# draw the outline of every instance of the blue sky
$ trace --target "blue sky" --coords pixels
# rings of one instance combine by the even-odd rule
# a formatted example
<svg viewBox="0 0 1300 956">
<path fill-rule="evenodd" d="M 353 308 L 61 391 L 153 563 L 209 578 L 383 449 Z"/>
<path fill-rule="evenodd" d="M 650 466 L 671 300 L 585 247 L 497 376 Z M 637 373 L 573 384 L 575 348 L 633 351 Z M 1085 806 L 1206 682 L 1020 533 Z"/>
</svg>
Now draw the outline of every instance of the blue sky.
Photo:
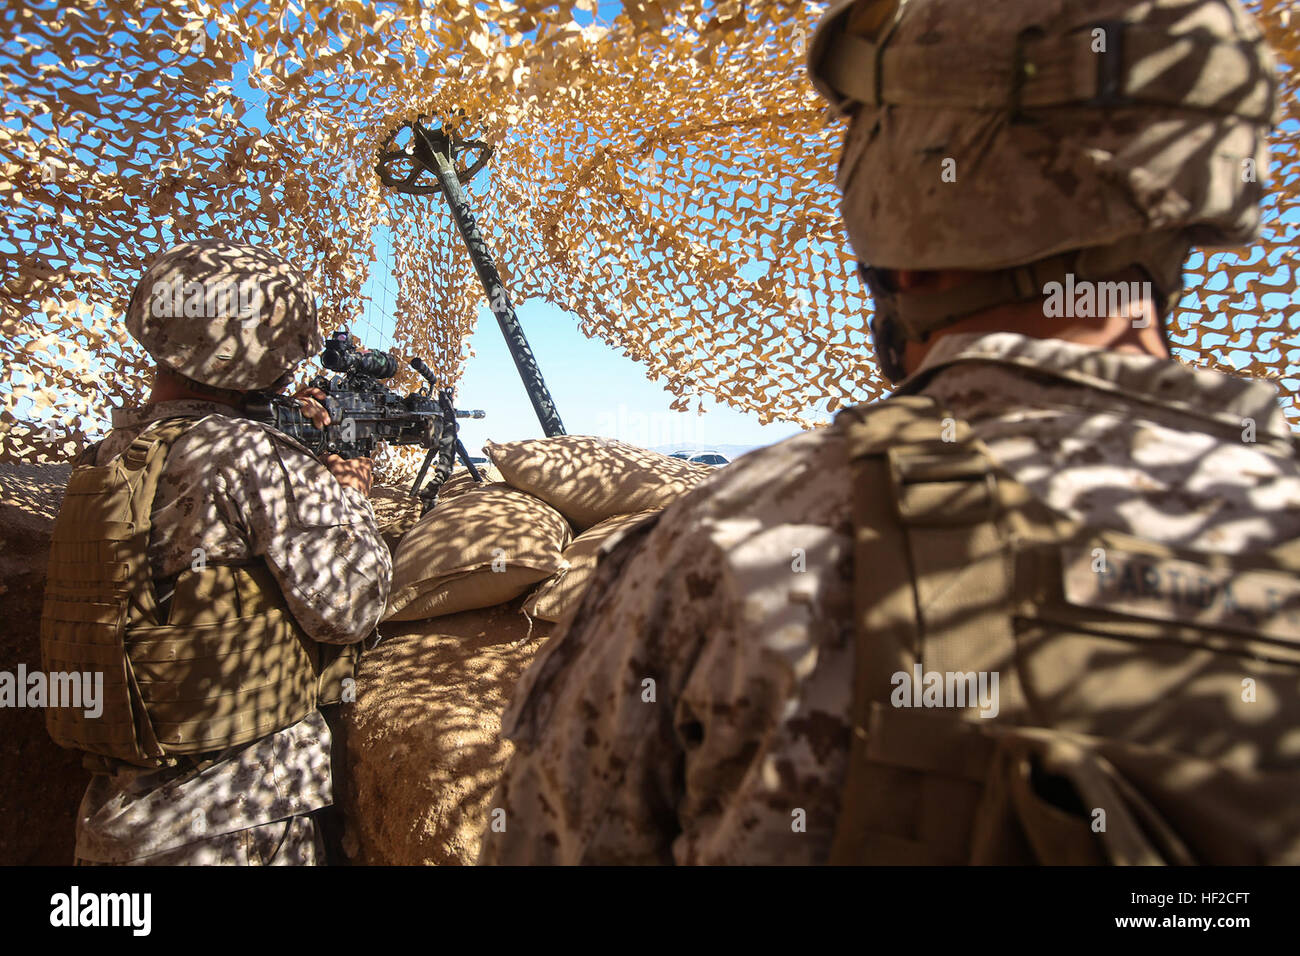
<svg viewBox="0 0 1300 956">
<path fill-rule="evenodd" d="M 556 307 L 536 300 L 516 309 L 568 433 L 604 435 L 647 447 L 674 446 L 707 447 L 766 444 L 799 433 L 799 426 L 787 424 L 760 425 L 757 416 L 704 400 L 705 414 L 670 412 L 671 397 L 661 385 L 647 378 L 645 368 L 610 347 L 579 332 L 573 317 Z M 477 449 L 485 438 L 499 442 L 543 435 L 493 315 L 484 307 L 471 341 L 476 354 L 469 361 L 457 392 L 457 407 L 484 409 L 487 419 L 462 421 L 462 435 L 468 449 Z"/>
</svg>

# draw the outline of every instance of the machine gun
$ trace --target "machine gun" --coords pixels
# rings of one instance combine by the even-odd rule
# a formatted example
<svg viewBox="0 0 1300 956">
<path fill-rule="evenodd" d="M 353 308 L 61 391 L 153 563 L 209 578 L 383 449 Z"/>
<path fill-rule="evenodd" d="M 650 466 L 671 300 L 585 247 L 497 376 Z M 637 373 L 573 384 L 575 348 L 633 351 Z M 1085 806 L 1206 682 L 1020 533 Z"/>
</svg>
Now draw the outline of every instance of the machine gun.
<svg viewBox="0 0 1300 956">
<path fill-rule="evenodd" d="M 320 358 L 325 368 L 336 373 L 333 377 L 317 376 L 308 385 L 327 394 L 322 403 L 330 415 L 330 425 L 318 430 L 295 398 L 266 394 L 245 407 L 249 417 L 272 426 L 302 443 L 319 456 L 337 454 L 344 458 L 372 457 L 380 440 L 393 445 L 418 445 L 429 450 L 410 492 L 423 500 L 422 515 L 433 506 L 439 487 L 449 476 L 458 455 L 477 483 L 483 481 L 458 436 L 457 418 L 485 418 L 482 410 L 459 411 L 454 408 L 451 389 L 438 390 L 432 372 L 418 356 L 409 363 L 428 383 L 425 389 L 401 397 L 382 383 L 397 374 L 398 361 L 388 353 L 354 348 L 347 330 L 342 328 L 327 341 Z M 435 461 L 433 478 L 422 488 L 426 474 Z"/>
</svg>

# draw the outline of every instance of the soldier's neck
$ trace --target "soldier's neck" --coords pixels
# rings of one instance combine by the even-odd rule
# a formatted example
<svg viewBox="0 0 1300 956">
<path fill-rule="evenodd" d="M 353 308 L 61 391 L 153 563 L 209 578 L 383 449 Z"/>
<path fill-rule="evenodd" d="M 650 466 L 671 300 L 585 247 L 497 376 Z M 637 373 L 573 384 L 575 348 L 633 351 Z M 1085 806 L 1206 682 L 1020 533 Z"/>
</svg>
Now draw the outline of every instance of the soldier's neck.
<svg viewBox="0 0 1300 956">
<path fill-rule="evenodd" d="M 155 372 L 152 391 L 145 405 L 153 405 L 161 402 L 183 400 L 207 402 L 217 402 L 241 409 L 247 397 L 247 393 L 232 390 L 216 389 L 195 390 L 180 379 L 160 369 Z"/>
<path fill-rule="evenodd" d="M 1142 354 L 1169 359 L 1169 352 L 1160 333 L 1159 318 L 1153 302 L 1144 300 L 1137 304 L 1134 313 L 1091 318 L 1044 318 L 1040 303 L 1019 304 L 999 307 L 962 320 L 934 334 L 925 343 L 907 342 L 904 365 L 909 373 L 918 367 L 935 344 L 946 335 L 981 332 L 1013 332 L 1034 338 L 1057 339 L 1091 347 L 1132 354 Z"/>
</svg>

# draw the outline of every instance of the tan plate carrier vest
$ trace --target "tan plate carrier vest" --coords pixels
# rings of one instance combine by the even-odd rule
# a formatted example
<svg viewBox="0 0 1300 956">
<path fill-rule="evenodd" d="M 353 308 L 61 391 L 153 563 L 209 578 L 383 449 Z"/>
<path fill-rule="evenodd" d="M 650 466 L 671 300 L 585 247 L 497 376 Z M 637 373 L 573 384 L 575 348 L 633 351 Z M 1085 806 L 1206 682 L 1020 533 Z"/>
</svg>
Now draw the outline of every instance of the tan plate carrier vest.
<svg viewBox="0 0 1300 956">
<path fill-rule="evenodd" d="M 893 864 L 1029 863 L 1300 864 L 1300 541 L 1271 552 L 1230 556 L 1183 551 L 1116 532 L 1078 525 L 1050 511 L 1002 472 L 965 426 L 924 396 L 907 396 L 842 412 L 835 425 L 846 430 L 854 483 L 856 661 L 852 750 L 831 862 Z M 954 678 L 946 706 L 920 707 L 898 674 L 913 676 L 920 674 L 998 674 L 998 713 L 986 718 L 956 691 L 970 681 Z"/>
<path fill-rule="evenodd" d="M 58 745 L 148 768 L 171 765 L 180 757 L 210 753 L 246 744 L 303 719 L 319 705 L 340 700 L 344 678 L 352 676 L 361 645 L 324 645 L 311 640 L 294 619 L 266 563 L 238 567 L 211 565 L 179 574 L 167 619 L 162 620 L 147 556 L 154 494 L 170 447 L 198 419 L 174 418 L 150 425 L 124 453 L 103 466 L 76 465 L 54 526 L 41 627 L 42 660 L 46 672 L 103 672 L 103 713 L 92 720 L 80 708 L 52 707 L 46 709 L 47 730 Z"/>
</svg>

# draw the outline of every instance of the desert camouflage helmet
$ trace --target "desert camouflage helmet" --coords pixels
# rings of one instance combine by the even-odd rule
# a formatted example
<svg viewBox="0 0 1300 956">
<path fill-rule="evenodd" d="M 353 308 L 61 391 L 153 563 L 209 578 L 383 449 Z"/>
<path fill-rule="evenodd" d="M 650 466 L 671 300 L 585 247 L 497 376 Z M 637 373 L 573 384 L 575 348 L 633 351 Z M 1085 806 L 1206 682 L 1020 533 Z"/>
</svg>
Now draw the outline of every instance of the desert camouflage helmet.
<svg viewBox="0 0 1300 956">
<path fill-rule="evenodd" d="M 808 67 L 813 83 L 838 113 L 853 114 L 837 173 L 847 231 L 858 258 L 871 268 L 996 271 L 983 288 L 965 289 L 965 298 L 979 307 L 1033 296 L 1044 277 L 1069 271 L 1095 278 L 1136 264 L 1144 268 L 1168 304 L 1181 289 L 1181 265 L 1191 246 L 1239 245 L 1256 237 L 1268 158 L 1267 132 L 1277 119 L 1275 64 L 1258 27 L 1236 0 L 1003 0 L 840 0 L 827 11 L 810 45 Z M 954 319 L 955 296 L 902 310 L 903 336 L 916 339 Z"/>
<path fill-rule="evenodd" d="M 315 303 L 297 269 L 268 250 L 221 240 L 203 240 L 176 245 L 159 256 L 148 269 L 133 294 L 126 316 L 127 329 L 157 362 L 197 382 L 217 388 L 252 391 L 268 387 L 305 358 L 323 349 Z"/>
</svg>

